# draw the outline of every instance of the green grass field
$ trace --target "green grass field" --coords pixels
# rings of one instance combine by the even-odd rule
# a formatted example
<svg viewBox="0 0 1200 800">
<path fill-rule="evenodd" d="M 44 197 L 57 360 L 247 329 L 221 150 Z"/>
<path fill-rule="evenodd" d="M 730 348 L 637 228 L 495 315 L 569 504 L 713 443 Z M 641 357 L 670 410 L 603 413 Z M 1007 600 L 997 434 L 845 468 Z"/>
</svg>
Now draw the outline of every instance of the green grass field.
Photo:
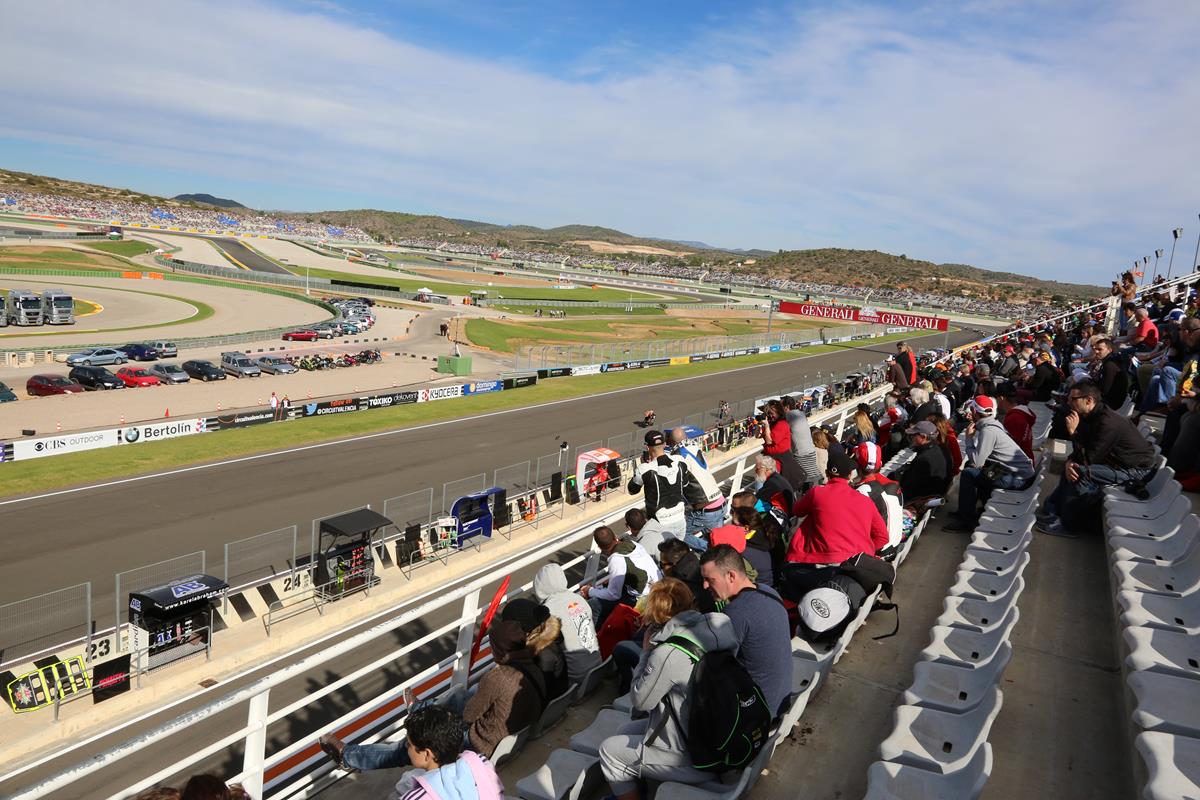
<svg viewBox="0 0 1200 800">
<path fill-rule="evenodd" d="M 148 292 L 137 293 L 178 301 L 191 306 L 194 310 L 193 315 L 175 320 L 154 324 L 102 329 L 97 331 L 98 335 L 163 327 L 167 327 L 206 320 L 213 316 L 216 310 L 207 303 L 167 294 Z M 17 327 L 6 328 L 4 333 L 0 333 L 0 339 L 15 337 L 38 336 L 50 336 L 81 332 L 69 326 L 50 326 L 33 330 Z M 82 314 L 95 312 L 101 307 L 96 304 L 85 300 L 73 299 L 74 310 L 77 320 Z M 0 289 L 0 303 L 7 295 L 7 290 Z M 80 349 L 86 349 L 86 345 L 81 345 Z M 82 324 L 87 326 L 87 320 Z"/>
<path fill-rule="evenodd" d="M 131 257 L 152 252 L 157 248 L 144 242 L 133 240 L 106 240 L 108 241 L 86 242 L 88 247 L 108 253 L 126 257 Z"/>
<path fill-rule="evenodd" d="M 526 389 L 480 395 L 444 402 L 420 404 L 299 420 L 285 425 L 272 425 L 209 433 L 204 435 L 0 465 L 4 496 L 19 495 L 214 461 L 438 421 L 449 421 L 483 413 L 593 395 L 603 392 L 844 350 L 844 346 L 830 345 L 785 353 L 767 354 L 647 370 L 548 380 Z M 906 337 L 899 334 L 871 340 L 870 345 Z"/>
<path fill-rule="evenodd" d="M 622 308 L 587 306 L 580 306 L 567 308 L 554 307 L 555 310 L 563 310 L 567 312 L 567 318 L 598 316 L 665 316 L 665 310 L 657 307 L 635 307 L 632 312 Z M 533 306 L 518 306 L 502 304 L 491 304 L 487 307 L 526 317 L 532 317 L 537 307 Z M 550 311 L 552 307 L 548 306 L 542 309 L 544 315 Z M 537 319 L 550 319 L 549 316 Z"/>
</svg>

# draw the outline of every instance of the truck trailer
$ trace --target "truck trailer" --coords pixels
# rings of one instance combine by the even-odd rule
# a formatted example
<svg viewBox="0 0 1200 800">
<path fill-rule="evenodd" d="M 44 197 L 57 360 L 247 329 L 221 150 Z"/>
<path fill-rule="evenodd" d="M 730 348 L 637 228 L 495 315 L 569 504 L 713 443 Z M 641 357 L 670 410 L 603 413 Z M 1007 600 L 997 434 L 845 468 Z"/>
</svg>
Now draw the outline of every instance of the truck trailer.
<svg viewBox="0 0 1200 800">
<path fill-rule="evenodd" d="M 47 290 L 42 292 L 41 299 L 43 320 L 44 324 L 74 324 L 73 310 L 74 304 L 73 297 L 63 290 Z"/>
</svg>

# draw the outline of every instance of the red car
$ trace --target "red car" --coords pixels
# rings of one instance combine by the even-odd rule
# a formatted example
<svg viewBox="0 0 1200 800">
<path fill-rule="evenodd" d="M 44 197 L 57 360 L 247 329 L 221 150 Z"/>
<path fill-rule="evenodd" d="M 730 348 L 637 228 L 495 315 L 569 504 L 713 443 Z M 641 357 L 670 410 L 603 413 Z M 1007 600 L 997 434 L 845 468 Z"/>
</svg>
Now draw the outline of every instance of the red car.
<svg viewBox="0 0 1200 800">
<path fill-rule="evenodd" d="M 83 386 L 65 376 L 52 374 L 42 374 L 31 376 L 27 382 L 27 393 L 31 396 L 42 396 L 72 394 L 78 393 L 82 394 L 86 390 Z"/>
<path fill-rule="evenodd" d="M 121 369 L 117 370 L 116 375 L 126 386 L 131 388 L 147 386 L 155 386 L 160 385 L 161 381 L 146 369 L 138 367 L 126 367 Z"/>
<path fill-rule="evenodd" d="M 318 340 L 319 336 L 317 332 L 312 330 L 297 330 L 282 334 L 282 340 L 287 341 L 314 341 Z"/>
</svg>

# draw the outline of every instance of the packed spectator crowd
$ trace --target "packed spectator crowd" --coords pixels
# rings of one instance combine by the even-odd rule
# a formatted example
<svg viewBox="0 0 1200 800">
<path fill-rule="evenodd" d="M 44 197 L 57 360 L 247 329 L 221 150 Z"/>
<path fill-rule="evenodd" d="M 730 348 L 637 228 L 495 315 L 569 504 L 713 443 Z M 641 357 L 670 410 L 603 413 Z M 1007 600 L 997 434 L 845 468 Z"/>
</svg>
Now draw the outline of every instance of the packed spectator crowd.
<svg viewBox="0 0 1200 800">
<path fill-rule="evenodd" d="M 357 228 L 331 225 L 263 214 L 247 209 L 211 209 L 188 206 L 161 206 L 127 200 L 101 199 L 25 192 L 3 189 L 0 193 L 0 208 L 5 211 L 91 220 L 101 223 L 135 224 L 203 230 L 233 231 L 243 233 L 371 244 L 372 238 Z"/>
</svg>

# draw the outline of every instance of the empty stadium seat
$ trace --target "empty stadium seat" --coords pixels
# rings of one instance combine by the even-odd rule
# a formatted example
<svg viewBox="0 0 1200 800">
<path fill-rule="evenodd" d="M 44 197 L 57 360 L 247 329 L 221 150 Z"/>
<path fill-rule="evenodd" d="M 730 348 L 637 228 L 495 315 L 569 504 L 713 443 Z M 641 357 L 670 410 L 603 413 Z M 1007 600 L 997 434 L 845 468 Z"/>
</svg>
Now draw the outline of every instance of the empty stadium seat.
<svg viewBox="0 0 1200 800">
<path fill-rule="evenodd" d="M 955 575 L 954 583 L 950 587 L 948 594 L 952 596 L 971 597 L 986 600 L 1004 596 L 1009 592 L 1020 577 L 1019 572 L 1015 570 L 1005 575 L 996 575 L 968 570 L 959 570 Z"/>
<path fill-rule="evenodd" d="M 497 745 L 490 759 L 497 768 L 516 755 L 528 740 L 532 726 L 504 737 Z"/>
<path fill-rule="evenodd" d="M 810 659 L 793 656 L 792 687 L 790 705 L 781 718 L 778 729 L 782 735 L 786 735 L 799 720 L 811 699 L 815 694 L 822 680 L 823 674 L 819 663 Z"/>
<path fill-rule="evenodd" d="M 1005 594 L 988 600 L 971 597 L 950 596 L 943 601 L 943 613 L 933 623 L 938 626 L 961 628 L 982 633 L 989 632 L 1006 623 L 1006 618 L 1009 610 L 1014 607 L 1018 598 L 1025 588 L 1024 579 L 1018 579 Z"/>
<path fill-rule="evenodd" d="M 611 656 L 587 672 L 581 681 L 574 703 L 581 702 L 593 693 L 607 676 L 612 673 L 615 667 L 615 663 Z"/>
<path fill-rule="evenodd" d="M 1130 651 L 1125 661 L 1130 671 L 1149 671 L 1175 675 L 1186 678 L 1200 679 L 1200 638 L 1186 633 L 1158 629 L 1133 627 L 1123 630 L 1123 638 Z"/>
<path fill-rule="evenodd" d="M 990 551 L 998 553 L 1006 553 L 1024 550 L 1032 541 L 1033 536 L 1031 531 L 1023 530 L 1018 533 L 1011 534 L 983 531 L 976 531 L 972 536 L 970 542 L 970 549 Z"/>
<path fill-rule="evenodd" d="M 962 769 L 945 774 L 885 761 L 877 761 L 868 769 L 868 789 L 864 800 L 976 800 L 980 795 L 991 773 L 993 764 L 991 747 L 985 742 Z"/>
<path fill-rule="evenodd" d="M 579 684 L 572 684 L 562 695 L 549 701 L 546 705 L 538 721 L 533 724 L 531 731 L 531 736 L 537 738 L 558 723 L 564 716 L 569 706 L 576 697 L 579 688 Z"/>
<path fill-rule="evenodd" d="M 1171 533 L 1152 538 L 1137 536 L 1109 536 L 1108 543 L 1110 550 L 1110 560 L 1173 564 L 1178 562 L 1200 538 L 1200 517 L 1190 513 Z"/>
<path fill-rule="evenodd" d="M 914 676 L 912 684 L 902 697 L 904 705 L 927 707 L 960 714 L 975 708 L 998 683 L 1003 672 L 1011 659 L 1012 647 L 1008 641 L 1001 643 L 996 655 L 978 669 L 966 669 L 957 665 L 933 661 L 918 661 L 914 666 Z"/>
<path fill-rule="evenodd" d="M 1029 554 L 1022 549 L 1004 553 L 999 553 L 992 550 L 969 547 L 965 550 L 959 571 L 968 570 L 997 575 L 1005 575 L 1023 570 L 1030 560 Z"/>
<path fill-rule="evenodd" d="M 946 774 L 965 769 L 985 743 L 992 724 L 1002 705 L 1002 695 L 998 688 L 992 688 L 975 708 L 960 715 L 934 709 L 905 705 L 897 708 L 894 717 L 895 722 L 892 734 L 881 743 L 880 751 L 882 760 Z"/>
<path fill-rule="evenodd" d="M 1197 543 L 1193 543 L 1191 551 L 1192 558 L 1184 558 L 1177 564 L 1156 564 L 1140 562 L 1118 562 L 1113 565 L 1114 574 L 1120 589 L 1124 591 L 1138 591 L 1181 596 L 1197 590 L 1200 586 L 1200 556 L 1196 552 Z"/>
<path fill-rule="evenodd" d="M 1147 627 L 1200 635 L 1200 593 L 1194 593 L 1181 597 L 1134 591 L 1122 591 L 1117 596 L 1117 604 L 1124 611 L 1121 615 L 1121 625 Z"/>
<path fill-rule="evenodd" d="M 579 800 L 592 794 L 604 781 L 600 771 L 598 757 L 560 748 L 552 751 L 546 763 L 533 773 L 519 780 L 516 786 L 518 795 L 525 800 Z"/>
<path fill-rule="evenodd" d="M 998 655 L 1001 645 L 1008 640 L 1012 628 L 1019 619 L 1019 609 L 1014 606 L 1007 613 L 1001 623 L 988 631 L 982 632 L 962 628 L 935 626 L 931 629 L 931 643 L 918 654 L 922 660 L 953 664 L 971 668 L 987 668 Z"/>
<path fill-rule="evenodd" d="M 1032 531 L 1036 518 L 1032 514 L 1016 519 L 992 515 L 985 512 L 978 520 L 975 530 L 979 531 L 1012 535 L 1021 533 L 1025 531 Z"/>
<path fill-rule="evenodd" d="M 1009 498 L 997 498 L 993 500 L 990 496 L 983 513 L 990 516 L 1016 519 L 1026 516 L 1034 511 L 1038 502 L 1038 494 L 1030 493 L 1012 503 Z"/>
<path fill-rule="evenodd" d="M 1146 800 L 1192 800 L 1200 796 L 1200 739 L 1178 736 L 1156 732 L 1144 732 L 1137 736 L 1135 744 L 1143 759 L 1148 777 L 1148 781 L 1142 796 Z"/>
<path fill-rule="evenodd" d="M 1131 537 L 1143 539 L 1166 539 L 1194 525 L 1189 519 L 1193 516 L 1187 508 L 1178 517 L 1174 517 L 1174 512 L 1170 512 L 1170 518 L 1160 518 L 1156 520 L 1149 521 L 1130 518 L 1117 518 L 1110 520 L 1106 520 L 1106 534 L 1108 538 L 1125 537 Z M 1187 504 L 1187 498 L 1177 498 Z"/>
<path fill-rule="evenodd" d="M 1124 501 L 1105 499 L 1104 510 L 1106 521 L 1109 526 L 1126 526 L 1141 520 L 1155 520 L 1171 526 L 1178 524 L 1191 510 L 1190 500 L 1186 496 L 1182 496 L 1178 482 L 1173 482 L 1160 494 L 1145 501 L 1130 500 Z"/>
<path fill-rule="evenodd" d="M 1133 715 L 1133 723 L 1145 731 L 1157 731 L 1196 738 L 1200 736 L 1200 681 L 1163 673 L 1142 671 L 1129 674 L 1126 682 L 1134 696 L 1136 705 Z"/>
</svg>

